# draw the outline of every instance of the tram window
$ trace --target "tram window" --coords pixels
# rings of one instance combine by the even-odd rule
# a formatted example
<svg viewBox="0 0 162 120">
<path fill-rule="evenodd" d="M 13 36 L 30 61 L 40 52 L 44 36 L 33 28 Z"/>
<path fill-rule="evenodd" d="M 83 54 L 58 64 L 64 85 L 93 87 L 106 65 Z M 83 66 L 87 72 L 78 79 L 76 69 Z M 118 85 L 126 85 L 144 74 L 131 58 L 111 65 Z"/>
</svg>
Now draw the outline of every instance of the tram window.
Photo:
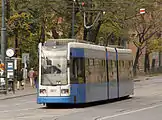
<svg viewBox="0 0 162 120">
<path fill-rule="evenodd" d="M 90 68 L 89 64 L 90 66 L 89 62 L 90 63 L 89 59 L 85 59 L 85 77 L 86 83 L 89 83 L 90 81 L 90 76 L 91 74 Z"/>
<path fill-rule="evenodd" d="M 106 61 L 105 60 L 101 60 L 103 61 L 103 65 L 105 68 L 106 64 Z"/>
<path fill-rule="evenodd" d="M 111 71 L 112 69 L 112 60 L 108 60 L 108 71 Z"/>
<path fill-rule="evenodd" d="M 78 70 L 77 74 L 78 80 L 79 83 L 84 83 L 85 81 L 85 62 L 84 58 L 79 58 L 78 61 L 78 66 L 77 64 Z"/>
<path fill-rule="evenodd" d="M 77 63 L 76 64 L 77 60 L 76 58 L 71 58 L 70 67 L 70 82 L 73 83 L 77 83 L 77 78 L 76 80 L 77 77 L 77 73 L 76 75 L 77 71 L 77 67 L 76 69 Z"/>
<path fill-rule="evenodd" d="M 117 67 L 117 63 L 114 59 L 113 63 L 114 61 L 114 66 L 112 66 L 116 68 Z"/>
<path fill-rule="evenodd" d="M 121 66 L 121 61 L 119 59 L 118 64 L 118 69 L 120 72 Z"/>
<path fill-rule="evenodd" d="M 92 59 L 93 63 L 93 65 L 95 65 L 95 61 L 96 60 Z"/>
<path fill-rule="evenodd" d="M 87 65 L 90 65 L 90 61 L 91 60 L 87 59 Z"/>
<path fill-rule="evenodd" d="M 98 59 L 95 59 L 95 64 L 94 64 L 96 68 L 98 65 Z"/>
<path fill-rule="evenodd" d="M 122 67 L 126 66 L 124 65 L 124 61 L 122 61 Z"/>
<path fill-rule="evenodd" d="M 128 66 L 128 61 L 126 59 L 125 63 L 125 67 L 123 67 L 127 69 L 129 65 Z"/>
<path fill-rule="evenodd" d="M 113 68 L 113 61 L 111 59 L 110 63 L 111 61 L 111 68 Z"/>
<path fill-rule="evenodd" d="M 89 65 L 92 66 L 94 65 L 94 60 L 93 59 L 89 59 Z"/>
<path fill-rule="evenodd" d="M 84 58 L 71 58 L 70 73 L 71 73 L 70 76 L 71 83 L 75 84 L 78 83 L 84 83 L 85 79 L 84 77 L 85 75 L 85 67 Z"/>
<path fill-rule="evenodd" d="M 132 65 L 132 61 L 129 61 L 129 67 L 133 66 Z"/>
</svg>

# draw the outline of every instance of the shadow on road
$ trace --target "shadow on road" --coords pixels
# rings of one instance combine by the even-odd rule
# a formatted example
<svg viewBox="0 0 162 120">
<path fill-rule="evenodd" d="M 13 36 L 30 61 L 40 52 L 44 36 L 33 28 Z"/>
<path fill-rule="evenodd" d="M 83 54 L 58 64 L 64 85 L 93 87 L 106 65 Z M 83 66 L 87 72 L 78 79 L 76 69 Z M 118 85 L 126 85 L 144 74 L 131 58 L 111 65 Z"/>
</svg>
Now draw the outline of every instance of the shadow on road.
<svg viewBox="0 0 162 120">
<path fill-rule="evenodd" d="M 42 109 L 66 109 L 81 108 L 91 107 L 94 106 L 92 107 L 96 106 L 106 104 L 117 102 L 130 99 L 133 97 L 125 97 L 116 99 L 109 100 L 99 101 L 90 103 L 80 104 L 47 104 L 46 107 L 39 108 Z"/>
</svg>

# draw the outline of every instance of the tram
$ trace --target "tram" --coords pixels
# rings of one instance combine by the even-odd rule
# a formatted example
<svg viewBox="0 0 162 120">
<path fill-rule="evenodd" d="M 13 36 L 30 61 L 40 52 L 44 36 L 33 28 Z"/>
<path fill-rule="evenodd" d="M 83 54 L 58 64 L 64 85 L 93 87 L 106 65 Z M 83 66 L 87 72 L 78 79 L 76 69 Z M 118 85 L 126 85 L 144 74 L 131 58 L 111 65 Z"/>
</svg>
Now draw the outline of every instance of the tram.
<svg viewBox="0 0 162 120">
<path fill-rule="evenodd" d="M 43 44 L 39 43 L 39 82 L 37 100 L 37 104 L 46 104 L 47 106 L 53 103 L 61 103 L 76 104 L 93 102 L 97 101 L 113 99 L 117 98 L 126 97 L 133 95 L 134 88 L 133 79 L 132 68 L 133 60 L 132 51 L 129 49 L 124 49 L 108 47 L 96 45 L 90 43 L 78 42 L 77 40 L 69 39 L 49 40 Z"/>
</svg>

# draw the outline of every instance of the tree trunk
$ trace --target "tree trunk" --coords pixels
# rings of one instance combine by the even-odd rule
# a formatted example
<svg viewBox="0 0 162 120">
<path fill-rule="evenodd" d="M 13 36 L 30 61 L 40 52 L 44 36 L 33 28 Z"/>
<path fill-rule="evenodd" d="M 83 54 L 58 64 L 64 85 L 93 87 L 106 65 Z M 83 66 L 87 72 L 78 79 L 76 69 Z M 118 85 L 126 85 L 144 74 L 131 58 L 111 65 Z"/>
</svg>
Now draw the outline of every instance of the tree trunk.
<svg viewBox="0 0 162 120">
<path fill-rule="evenodd" d="M 115 38 L 116 40 L 114 33 L 111 34 L 110 45 L 115 45 Z"/>
<path fill-rule="evenodd" d="M 93 27 L 87 30 L 87 41 L 89 41 L 93 42 L 94 29 L 94 25 Z M 93 13 L 88 13 L 87 20 L 89 21 L 88 25 L 92 25 L 93 23 L 93 19 L 92 21 L 93 17 Z M 88 5 L 89 8 L 92 8 L 92 0 L 89 0 Z"/>
<path fill-rule="evenodd" d="M 10 0 L 6 0 L 6 15 L 7 21 L 10 17 Z"/>
<path fill-rule="evenodd" d="M 40 42 L 44 43 L 45 41 L 45 18 L 43 16 L 41 27 L 41 33 L 40 37 L 41 35 L 40 39 L 41 38 L 39 42 Z"/>
<path fill-rule="evenodd" d="M 57 32 L 55 27 L 53 27 L 52 30 L 52 36 L 54 39 L 58 39 L 59 38 L 59 34 Z"/>
<path fill-rule="evenodd" d="M 45 40 L 45 28 L 43 24 L 41 27 L 41 39 L 43 43 Z"/>
<path fill-rule="evenodd" d="M 15 57 L 18 57 L 18 31 L 16 29 L 15 34 Z"/>
<path fill-rule="evenodd" d="M 94 33 L 96 34 L 93 35 L 93 39 L 95 43 L 96 42 L 97 36 L 99 32 L 101 25 L 102 24 L 100 20 L 96 28 Z"/>
<path fill-rule="evenodd" d="M 140 50 L 141 49 L 137 48 L 135 60 L 133 66 L 133 73 L 135 77 L 137 74 L 137 68 L 138 62 L 140 55 Z"/>
<path fill-rule="evenodd" d="M 20 53 L 19 49 L 20 51 L 19 46 L 18 34 L 18 30 L 16 30 L 15 33 L 15 56 L 16 58 L 20 56 L 20 54 L 19 51 Z M 17 61 L 17 71 L 20 71 L 21 70 L 20 66 L 21 68 L 21 61 Z M 14 74 L 17 76 L 17 73 Z"/>
<path fill-rule="evenodd" d="M 85 40 L 86 42 L 87 38 L 87 30 L 84 26 L 84 31 L 83 40 Z"/>
<path fill-rule="evenodd" d="M 86 29 L 85 27 L 84 32 L 84 37 L 83 35 L 84 40 L 85 40 L 96 43 L 96 39 L 102 23 L 100 20 L 97 25 L 96 27 L 96 25 L 89 29 Z M 94 21 L 93 20 L 94 14 L 93 13 L 89 13 L 86 17 L 86 21 L 88 22 L 88 25 L 92 25 Z M 88 2 L 88 7 L 90 8 L 94 7 L 93 6 L 92 2 L 94 1 L 90 0 Z"/>
<path fill-rule="evenodd" d="M 161 52 L 159 52 L 159 67 L 161 67 Z"/>
<path fill-rule="evenodd" d="M 152 59 L 152 72 L 155 72 L 155 59 Z"/>
<path fill-rule="evenodd" d="M 150 68 L 149 57 L 149 55 L 146 50 L 145 57 L 144 68 L 144 72 L 147 73 L 149 72 Z"/>
</svg>

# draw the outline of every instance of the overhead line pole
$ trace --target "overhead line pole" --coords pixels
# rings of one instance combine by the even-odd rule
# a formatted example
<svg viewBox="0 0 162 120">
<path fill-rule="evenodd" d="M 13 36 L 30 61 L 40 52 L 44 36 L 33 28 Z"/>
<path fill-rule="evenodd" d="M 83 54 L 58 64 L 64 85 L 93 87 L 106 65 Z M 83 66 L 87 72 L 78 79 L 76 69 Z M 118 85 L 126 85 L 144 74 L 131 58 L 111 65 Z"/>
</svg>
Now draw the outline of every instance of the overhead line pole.
<svg viewBox="0 0 162 120">
<path fill-rule="evenodd" d="M 75 0 L 73 0 L 73 4 L 72 17 L 72 38 L 74 38 L 74 31 L 75 19 Z"/>
</svg>

